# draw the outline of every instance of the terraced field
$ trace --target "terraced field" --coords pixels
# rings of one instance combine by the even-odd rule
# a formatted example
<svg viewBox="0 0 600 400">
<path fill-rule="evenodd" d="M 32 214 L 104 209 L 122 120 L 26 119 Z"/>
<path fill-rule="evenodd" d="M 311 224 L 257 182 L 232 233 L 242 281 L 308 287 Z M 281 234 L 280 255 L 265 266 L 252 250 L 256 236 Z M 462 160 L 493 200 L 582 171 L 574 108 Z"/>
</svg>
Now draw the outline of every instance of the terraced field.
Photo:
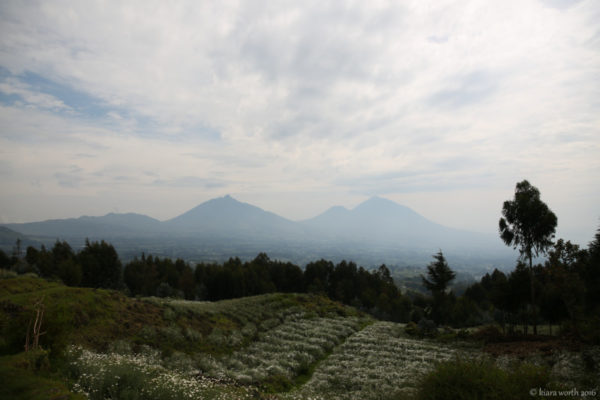
<svg viewBox="0 0 600 400">
<path fill-rule="evenodd" d="M 288 320 L 275 328 L 263 334 L 259 335 L 258 339 L 246 347 L 216 362 L 214 366 L 206 372 L 211 375 L 226 376 L 244 384 L 257 383 L 276 377 L 286 383 L 309 369 L 311 365 L 321 359 L 337 345 L 359 329 L 363 323 L 358 317 L 315 318 L 306 319 L 299 316 Z"/>
<path fill-rule="evenodd" d="M 402 324 L 381 321 L 373 324 L 351 336 L 317 367 L 310 380 L 303 386 L 282 397 L 289 399 L 375 399 L 392 398 L 401 393 L 412 393 L 418 378 L 432 368 L 435 362 L 449 360 L 459 353 L 463 356 L 475 356 L 479 353 L 473 349 L 440 344 L 435 342 L 406 338 Z"/>
</svg>

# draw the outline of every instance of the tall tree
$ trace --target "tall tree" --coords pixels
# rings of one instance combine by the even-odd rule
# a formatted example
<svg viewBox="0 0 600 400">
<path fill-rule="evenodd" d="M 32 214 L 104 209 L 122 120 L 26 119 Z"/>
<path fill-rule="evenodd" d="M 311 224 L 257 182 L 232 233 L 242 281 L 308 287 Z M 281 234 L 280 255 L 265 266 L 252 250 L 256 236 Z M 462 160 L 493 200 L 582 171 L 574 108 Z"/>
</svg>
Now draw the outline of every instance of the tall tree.
<svg viewBox="0 0 600 400">
<path fill-rule="evenodd" d="M 586 293 L 586 306 L 589 312 L 595 312 L 596 310 L 600 310 L 600 290 L 597 289 L 600 287 L 600 226 L 595 235 L 594 240 L 589 245 L 588 250 L 589 256 L 583 274 L 587 288 Z"/>
<path fill-rule="evenodd" d="M 427 266 L 427 277 L 421 276 L 423 284 L 432 294 L 433 298 L 433 316 L 437 323 L 438 322 L 444 323 L 448 320 L 450 309 L 449 299 L 450 301 L 451 299 L 446 293 L 447 286 L 455 277 L 455 273 L 448 265 L 442 251 L 440 251 L 432 257 L 436 260 Z"/>
<path fill-rule="evenodd" d="M 538 189 L 530 184 L 526 179 L 516 184 L 514 199 L 503 202 L 502 216 L 499 221 L 499 232 L 501 238 L 507 246 L 512 246 L 519 249 L 521 259 L 529 261 L 530 283 L 530 297 L 533 314 L 533 324 L 534 334 L 537 334 L 537 317 L 535 302 L 534 277 L 532 259 L 546 253 L 548 249 L 552 245 L 557 223 L 557 217 L 540 198 L 540 193 Z"/>
<path fill-rule="evenodd" d="M 444 293 L 449 282 L 455 278 L 455 272 L 450 269 L 441 251 L 432 257 L 436 260 L 427 266 L 428 273 L 427 274 L 428 278 L 421 276 L 424 286 L 433 294 Z"/>
</svg>

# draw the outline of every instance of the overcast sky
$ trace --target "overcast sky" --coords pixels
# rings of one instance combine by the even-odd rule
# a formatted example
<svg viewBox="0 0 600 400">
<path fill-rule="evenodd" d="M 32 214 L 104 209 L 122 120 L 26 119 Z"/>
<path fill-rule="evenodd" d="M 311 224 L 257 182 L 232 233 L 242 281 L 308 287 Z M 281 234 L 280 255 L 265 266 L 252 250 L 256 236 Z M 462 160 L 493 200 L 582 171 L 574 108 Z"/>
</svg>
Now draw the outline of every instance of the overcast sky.
<svg viewBox="0 0 600 400">
<path fill-rule="evenodd" d="M 526 179 L 539 188 L 543 199 L 558 216 L 558 236 L 587 245 L 600 225 L 600 2 L 596 0 L 419 1 L 241 1 L 169 2 L 161 1 L 1 1 L 0 10 L 0 222 L 21 222 L 117 212 L 138 212 L 163 220 L 173 217 L 209 199 L 227 194 L 294 220 L 312 217 L 334 205 L 352 207 L 376 194 L 408 206 L 437 223 L 483 232 L 496 232 L 503 200 L 512 199 L 516 182 Z"/>
</svg>

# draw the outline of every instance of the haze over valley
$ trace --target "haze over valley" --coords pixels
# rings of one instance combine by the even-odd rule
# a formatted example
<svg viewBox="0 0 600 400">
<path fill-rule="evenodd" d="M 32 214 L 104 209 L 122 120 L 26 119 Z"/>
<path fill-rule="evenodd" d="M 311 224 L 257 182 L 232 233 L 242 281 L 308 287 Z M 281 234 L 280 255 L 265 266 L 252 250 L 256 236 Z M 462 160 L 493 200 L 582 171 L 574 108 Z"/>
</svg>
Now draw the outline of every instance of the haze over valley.
<svg viewBox="0 0 600 400">
<path fill-rule="evenodd" d="M 514 260 L 514 253 L 506 248 L 496 236 L 449 228 L 428 220 L 409 208 L 380 197 L 373 197 L 351 209 L 335 206 L 312 218 L 300 221 L 292 221 L 249 204 L 241 202 L 228 195 L 207 201 L 174 218 L 162 221 L 140 214 L 131 213 L 121 214 L 112 213 L 98 217 L 84 217 L 19 224 L 3 224 L 8 228 L 50 248 L 56 240 L 66 240 L 76 248 L 82 247 L 85 239 L 110 241 L 126 261 L 143 253 L 185 259 L 191 261 L 221 261 L 237 256 L 246 260 L 254 258 L 259 252 L 266 252 L 272 257 L 301 264 L 321 258 L 339 261 L 343 259 L 352 260 L 368 267 L 376 267 L 383 263 L 396 266 L 422 266 L 428 263 L 432 254 L 442 249 L 457 268 L 508 268 Z M 7 250 L 13 249 L 16 235 L 7 237 L 2 243 Z"/>
</svg>

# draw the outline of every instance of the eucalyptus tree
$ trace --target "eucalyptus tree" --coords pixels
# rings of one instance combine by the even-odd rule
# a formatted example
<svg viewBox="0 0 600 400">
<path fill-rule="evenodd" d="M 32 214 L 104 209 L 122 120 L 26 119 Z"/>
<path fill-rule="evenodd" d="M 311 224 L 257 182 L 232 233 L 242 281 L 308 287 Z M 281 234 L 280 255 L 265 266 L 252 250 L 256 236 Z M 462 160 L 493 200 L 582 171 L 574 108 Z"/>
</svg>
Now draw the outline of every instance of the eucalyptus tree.
<svg viewBox="0 0 600 400">
<path fill-rule="evenodd" d="M 537 334 L 537 314 L 535 306 L 534 272 L 532 262 L 533 258 L 545 254 L 552 245 L 558 218 L 541 199 L 539 190 L 530 184 L 526 179 L 516 184 L 514 199 L 503 202 L 502 216 L 499 221 L 499 229 L 500 237 L 507 246 L 512 246 L 519 249 L 521 260 L 528 260 L 530 277 L 530 297 L 533 314 L 533 324 L 534 334 Z"/>
</svg>

